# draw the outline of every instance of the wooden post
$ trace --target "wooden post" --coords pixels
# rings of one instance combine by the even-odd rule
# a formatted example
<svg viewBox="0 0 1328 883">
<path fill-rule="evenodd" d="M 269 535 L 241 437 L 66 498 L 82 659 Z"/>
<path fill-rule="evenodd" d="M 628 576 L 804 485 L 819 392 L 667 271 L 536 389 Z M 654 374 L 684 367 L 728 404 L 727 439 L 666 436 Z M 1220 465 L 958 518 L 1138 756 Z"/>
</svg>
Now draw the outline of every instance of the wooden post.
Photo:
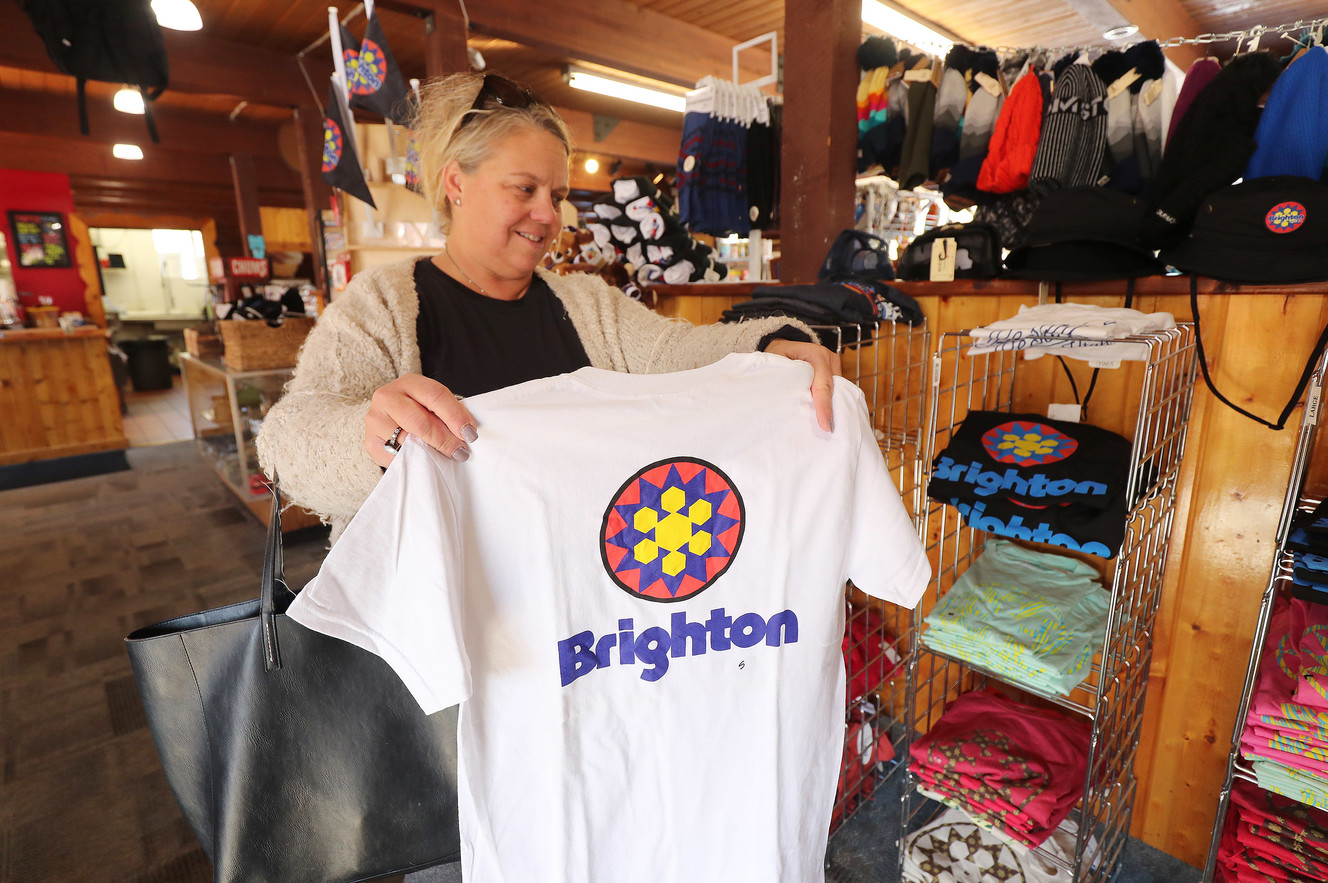
<svg viewBox="0 0 1328 883">
<path fill-rule="evenodd" d="M 257 184 L 252 156 L 246 153 L 229 155 L 241 234 L 245 255 L 250 257 L 249 235 L 262 235 L 261 219 Z"/>
<path fill-rule="evenodd" d="M 855 56 L 862 27 L 860 0 L 785 0 L 784 102 L 780 204 L 781 282 L 812 282 L 832 239 L 842 229 L 853 226 L 854 182 L 856 166 L 856 121 L 855 100 L 858 78 Z"/>
<path fill-rule="evenodd" d="M 321 172 L 323 131 L 319 114 L 313 105 L 292 108 L 296 137 L 297 153 L 301 184 L 303 191 L 313 259 L 314 283 L 326 299 L 328 293 L 326 260 L 320 215 L 322 208 L 329 204 L 330 188 L 322 181 Z"/>
<path fill-rule="evenodd" d="M 466 44 L 468 36 L 465 21 L 455 0 L 377 0 L 375 7 L 420 16 L 425 33 L 426 76 L 431 79 L 453 73 L 471 70 Z"/>
</svg>

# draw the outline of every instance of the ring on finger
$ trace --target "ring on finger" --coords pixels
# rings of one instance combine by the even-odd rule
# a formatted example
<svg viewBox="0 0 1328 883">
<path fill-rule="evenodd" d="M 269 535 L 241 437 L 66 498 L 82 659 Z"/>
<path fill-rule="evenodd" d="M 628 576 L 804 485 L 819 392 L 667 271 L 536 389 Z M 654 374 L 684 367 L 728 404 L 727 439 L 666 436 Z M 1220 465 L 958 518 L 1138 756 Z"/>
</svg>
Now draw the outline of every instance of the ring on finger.
<svg viewBox="0 0 1328 883">
<path fill-rule="evenodd" d="M 399 438 L 404 429 L 398 426 L 393 431 L 388 439 L 384 443 L 383 448 L 389 453 L 394 455 L 400 451 L 401 447 Z"/>
</svg>

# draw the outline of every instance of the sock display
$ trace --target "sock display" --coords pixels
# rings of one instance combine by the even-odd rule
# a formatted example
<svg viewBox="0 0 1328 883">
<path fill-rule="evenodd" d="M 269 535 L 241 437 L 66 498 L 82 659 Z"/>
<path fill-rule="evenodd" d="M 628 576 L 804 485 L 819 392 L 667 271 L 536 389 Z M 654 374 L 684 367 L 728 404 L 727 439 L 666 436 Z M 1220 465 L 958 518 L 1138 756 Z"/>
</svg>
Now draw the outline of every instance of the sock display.
<svg viewBox="0 0 1328 883">
<path fill-rule="evenodd" d="M 727 276 L 727 266 L 718 259 L 714 249 L 693 239 L 670 200 L 661 194 L 651 181 L 644 177 L 624 177 L 612 182 L 610 195 L 596 202 L 592 208 L 597 219 L 586 225 L 601 246 L 612 247 L 629 266 L 629 271 L 638 285 L 662 282 L 673 284 L 720 281 Z"/>
</svg>

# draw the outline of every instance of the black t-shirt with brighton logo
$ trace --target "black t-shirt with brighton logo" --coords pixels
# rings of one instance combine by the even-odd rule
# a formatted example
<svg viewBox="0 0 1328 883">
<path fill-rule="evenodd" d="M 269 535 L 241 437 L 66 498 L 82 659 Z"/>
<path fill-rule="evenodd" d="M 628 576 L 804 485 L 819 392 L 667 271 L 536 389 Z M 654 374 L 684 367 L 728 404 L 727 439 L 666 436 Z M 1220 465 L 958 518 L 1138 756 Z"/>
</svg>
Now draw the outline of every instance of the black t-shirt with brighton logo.
<svg viewBox="0 0 1328 883">
<path fill-rule="evenodd" d="M 537 274 L 522 298 L 510 302 L 481 295 L 445 274 L 431 260 L 423 259 L 415 263 L 414 280 L 420 303 L 416 331 L 420 349 L 422 374 L 442 383 L 457 395 L 472 396 L 532 380 L 568 373 L 591 364 L 561 300 Z"/>
<path fill-rule="evenodd" d="M 1099 427 L 1053 420 L 1038 415 L 972 410 L 934 461 L 927 493 L 931 498 L 958 506 L 969 526 L 1003 536 L 1053 544 L 1111 558 L 1123 542 L 1126 504 L 1125 496 L 1131 449 L 1128 439 Z"/>
</svg>

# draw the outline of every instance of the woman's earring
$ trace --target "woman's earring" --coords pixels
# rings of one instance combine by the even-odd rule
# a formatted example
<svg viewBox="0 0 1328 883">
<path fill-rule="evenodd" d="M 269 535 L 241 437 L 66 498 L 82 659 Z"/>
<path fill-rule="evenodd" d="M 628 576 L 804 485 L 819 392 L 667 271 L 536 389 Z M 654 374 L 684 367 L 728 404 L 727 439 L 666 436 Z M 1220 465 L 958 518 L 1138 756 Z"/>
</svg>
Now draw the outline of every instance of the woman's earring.
<svg viewBox="0 0 1328 883">
<path fill-rule="evenodd" d="M 459 206 L 460 205 L 462 204 L 461 200 L 459 197 L 455 199 L 455 204 Z"/>
</svg>

